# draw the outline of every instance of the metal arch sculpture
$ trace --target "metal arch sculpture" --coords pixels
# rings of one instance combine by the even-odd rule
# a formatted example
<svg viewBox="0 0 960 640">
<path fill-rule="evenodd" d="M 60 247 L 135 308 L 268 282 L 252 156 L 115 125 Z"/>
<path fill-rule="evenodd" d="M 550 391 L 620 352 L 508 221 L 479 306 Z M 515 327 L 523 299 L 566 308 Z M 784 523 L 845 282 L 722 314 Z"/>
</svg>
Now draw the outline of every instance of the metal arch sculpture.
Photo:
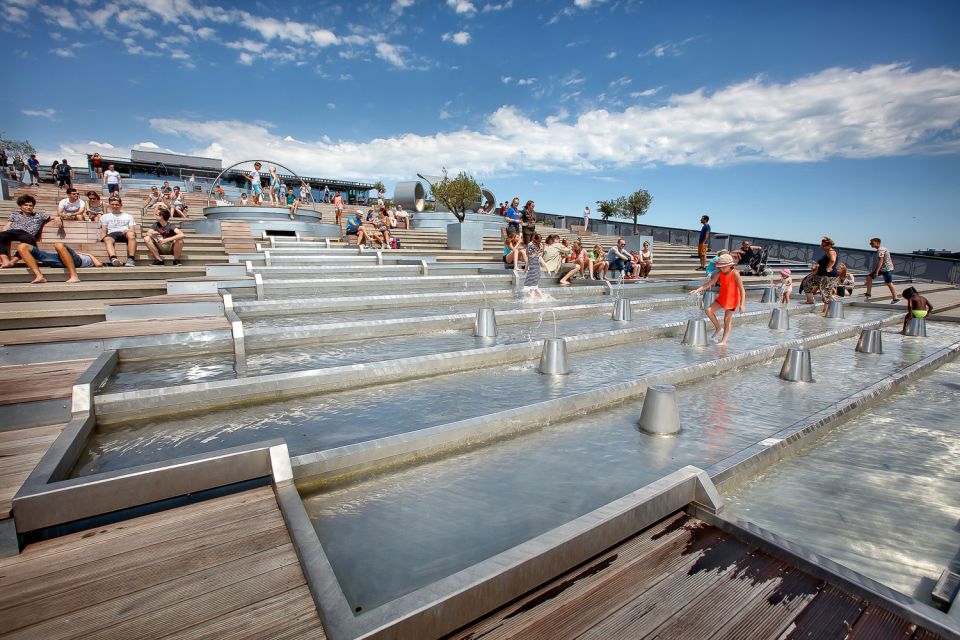
<svg viewBox="0 0 960 640">
<path fill-rule="evenodd" d="M 222 170 L 216 177 L 208 193 L 207 207 L 212 207 L 212 196 L 216 187 L 220 184 L 221 177 L 229 171 L 243 164 L 259 162 L 263 165 L 273 165 L 282 169 L 302 183 L 304 182 L 302 178 L 288 167 L 278 162 L 256 159 L 254 160 L 244 160 L 233 164 Z M 313 203 L 312 188 L 310 191 L 310 202 Z"/>
<path fill-rule="evenodd" d="M 395 185 L 393 201 L 398 204 L 411 211 L 420 212 L 424 210 L 426 194 L 424 187 L 419 181 L 409 181 L 407 182 L 399 182 Z"/>
</svg>

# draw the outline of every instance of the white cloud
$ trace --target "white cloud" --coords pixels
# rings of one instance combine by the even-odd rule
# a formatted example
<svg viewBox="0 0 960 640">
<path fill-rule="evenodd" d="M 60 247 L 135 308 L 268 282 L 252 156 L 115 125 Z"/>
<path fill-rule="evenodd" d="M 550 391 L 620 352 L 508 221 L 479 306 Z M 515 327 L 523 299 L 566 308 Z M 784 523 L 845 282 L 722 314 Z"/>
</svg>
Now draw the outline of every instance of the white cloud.
<svg viewBox="0 0 960 640">
<path fill-rule="evenodd" d="M 394 0 L 391 6 L 391 11 L 395 14 L 399 15 L 407 8 L 408 8 L 414 4 L 414 0 Z"/>
<path fill-rule="evenodd" d="M 61 48 L 50 49 L 51 53 L 60 57 L 69 58 L 75 57 L 74 52 L 70 50 Z"/>
<path fill-rule="evenodd" d="M 247 52 L 241 52 L 238 57 L 238 62 L 243 65 L 250 66 L 254 63 L 254 56 Z"/>
<path fill-rule="evenodd" d="M 458 14 L 471 14 L 476 12 L 476 9 L 473 3 L 469 0 L 447 0 L 448 7 L 452 8 Z"/>
<path fill-rule="evenodd" d="M 202 39 L 209 39 L 213 37 L 216 33 L 214 29 L 207 27 L 201 27 L 194 30 L 196 36 Z"/>
<path fill-rule="evenodd" d="M 425 135 L 408 133 L 365 141 L 315 140 L 292 145 L 266 126 L 240 121 L 150 120 L 154 131 L 194 141 L 193 154 L 221 157 L 227 162 L 258 156 L 289 158 L 290 166 L 301 173 L 397 179 L 409 178 L 415 171 L 464 168 L 483 175 L 521 171 L 595 172 L 610 167 L 673 165 L 720 166 L 754 161 L 775 162 L 815 162 L 833 158 L 871 158 L 909 154 L 960 153 L 960 70 L 940 67 L 914 72 L 904 65 L 883 65 L 860 71 L 834 67 L 781 85 L 756 78 L 712 92 L 702 90 L 672 96 L 658 106 L 631 106 L 621 111 L 594 109 L 570 118 L 563 114 L 536 122 L 509 105 L 492 112 L 481 131 L 462 130 Z"/>
<path fill-rule="evenodd" d="M 504 84 L 509 84 L 513 78 L 510 76 L 501 76 L 500 81 Z"/>
<path fill-rule="evenodd" d="M 606 55 L 607 59 L 613 59 L 617 57 L 618 53 L 619 52 L 613 51 L 611 51 Z"/>
<path fill-rule="evenodd" d="M 265 42 L 260 42 L 247 39 L 238 41 L 226 42 L 225 45 L 230 48 L 257 54 L 262 53 L 267 46 Z"/>
<path fill-rule="evenodd" d="M 446 110 L 445 109 L 441 109 L 439 113 L 438 118 L 441 120 L 446 120 L 452 117 L 452 114 Z"/>
<path fill-rule="evenodd" d="M 639 57 L 643 57 L 652 56 L 658 58 L 669 56 L 672 57 L 681 55 L 685 46 L 690 43 L 699 39 L 703 36 L 693 36 L 678 42 L 668 42 L 659 43 L 645 52 L 640 54 Z"/>
<path fill-rule="evenodd" d="M 470 33 L 463 31 L 453 33 L 444 33 L 442 36 L 442 40 L 446 42 L 451 42 L 454 44 L 463 46 L 469 44 L 471 37 Z"/>
<path fill-rule="evenodd" d="M 40 4 L 38 6 L 42 14 L 46 17 L 48 21 L 53 23 L 62 28 L 76 30 L 81 29 L 75 18 L 67 8 L 61 6 L 55 7 Z"/>
<path fill-rule="evenodd" d="M 492 3 L 488 3 L 483 6 L 481 10 L 483 13 L 495 12 L 512 8 L 513 4 L 513 0 L 507 0 L 504 2 L 496 4 Z"/>
<path fill-rule="evenodd" d="M 42 110 L 28 109 L 23 109 L 22 112 L 24 115 L 32 117 L 52 118 L 58 112 L 52 108 L 47 108 Z"/>
<path fill-rule="evenodd" d="M 517 80 L 517 86 L 526 86 L 531 85 L 535 83 L 537 79 L 534 77 L 530 77 Z"/>
<path fill-rule="evenodd" d="M 9 5 L 4 8 L 4 16 L 7 22 L 16 23 L 20 23 L 25 22 L 28 16 L 27 11 L 19 7 Z"/>
<path fill-rule="evenodd" d="M 327 103 L 326 105 L 328 109 L 332 110 L 336 109 L 336 104 L 334 103 Z"/>
<path fill-rule="evenodd" d="M 624 76 L 614 80 L 610 81 L 609 86 L 612 87 L 617 87 L 624 86 L 631 83 L 632 79 L 628 77 Z"/>
<path fill-rule="evenodd" d="M 659 92 L 662 87 L 658 87 L 630 93 L 630 96 L 634 98 L 645 97 L 649 97 L 654 95 Z"/>
<path fill-rule="evenodd" d="M 406 63 L 403 57 L 403 51 L 407 48 L 398 45 L 394 45 L 384 42 L 379 42 L 376 46 L 376 56 L 399 68 L 406 68 Z"/>
<path fill-rule="evenodd" d="M 139 150 L 155 150 L 160 149 L 159 145 L 150 141 L 145 141 L 134 144 L 132 148 Z M 91 142 L 90 144 L 95 144 Z"/>
</svg>

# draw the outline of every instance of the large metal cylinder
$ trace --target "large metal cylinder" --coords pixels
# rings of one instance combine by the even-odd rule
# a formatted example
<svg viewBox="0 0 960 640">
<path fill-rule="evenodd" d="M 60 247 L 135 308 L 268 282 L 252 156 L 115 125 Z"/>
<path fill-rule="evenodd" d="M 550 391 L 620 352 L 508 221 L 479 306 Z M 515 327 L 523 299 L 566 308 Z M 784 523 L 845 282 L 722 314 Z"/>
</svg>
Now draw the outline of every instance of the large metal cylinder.
<svg viewBox="0 0 960 640">
<path fill-rule="evenodd" d="M 771 286 L 766 286 L 762 292 L 761 303 L 776 303 L 777 301 L 776 289 Z"/>
<path fill-rule="evenodd" d="M 424 210 L 426 196 L 426 192 L 423 185 L 418 181 L 411 181 L 409 182 L 400 182 L 396 184 L 393 198 L 394 204 L 399 204 L 405 209 L 420 212 Z"/>
<path fill-rule="evenodd" d="M 639 422 L 640 429 L 648 433 L 658 435 L 671 435 L 680 432 L 680 421 L 675 389 L 674 385 L 649 385 L 646 393 Z"/>
<path fill-rule="evenodd" d="M 715 300 L 717 296 L 717 292 L 711 289 L 707 289 L 707 290 L 703 292 L 703 296 L 701 302 L 701 308 L 705 309 L 711 305 Z"/>
</svg>

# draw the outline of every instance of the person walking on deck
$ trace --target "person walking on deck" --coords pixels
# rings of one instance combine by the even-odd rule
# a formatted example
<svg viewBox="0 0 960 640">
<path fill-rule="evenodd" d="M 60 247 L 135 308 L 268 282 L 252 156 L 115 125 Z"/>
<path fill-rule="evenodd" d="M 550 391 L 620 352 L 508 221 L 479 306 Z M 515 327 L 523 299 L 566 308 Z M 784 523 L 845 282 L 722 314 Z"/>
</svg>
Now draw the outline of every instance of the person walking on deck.
<svg viewBox="0 0 960 640">
<path fill-rule="evenodd" d="M 702 215 L 700 219 L 701 228 L 698 240 L 698 257 L 700 262 L 700 266 L 697 270 L 705 271 L 706 269 L 707 255 L 711 231 L 708 215 Z"/>
<path fill-rule="evenodd" d="M 893 281 L 894 266 L 889 250 L 883 246 L 880 238 L 875 237 L 870 240 L 869 244 L 876 252 L 876 262 L 870 274 L 865 276 L 866 291 L 864 296 L 866 301 L 870 301 L 872 294 L 873 279 L 882 278 L 891 294 L 891 304 L 896 304 L 899 300 Z"/>
</svg>

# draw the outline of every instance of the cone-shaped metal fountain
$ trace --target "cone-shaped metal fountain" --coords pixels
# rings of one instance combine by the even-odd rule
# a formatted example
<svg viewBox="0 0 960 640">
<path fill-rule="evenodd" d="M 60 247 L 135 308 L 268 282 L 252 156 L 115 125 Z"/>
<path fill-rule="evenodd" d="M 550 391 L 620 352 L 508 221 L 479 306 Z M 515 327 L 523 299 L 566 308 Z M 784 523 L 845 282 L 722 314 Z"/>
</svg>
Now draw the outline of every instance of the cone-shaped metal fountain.
<svg viewBox="0 0 960 640">
<path fill-rule="evenodd" d="M 658 435 L 671 435 L 680 432 L 680 422 L 675 389 L 674 385 L 656 384 L 648 387 L 641 412 L 639 423 L 640 428 L 647 433 Z"/>
<path fill-rule="evenodd" d="M 632 320 L 632 309 L 629 299 L 617 298 L 614 302 L 612 314 L 612 320 L 617 321 L 628 321 Z"/>
<path fill-rule="evenodd" d="M 570 373 L 566 347 L 564 338 L 545 338 L 539 366 L 539 372 L 548 375 L 566 375 Z"/>
<path fill-rule="evenodd" d="M 841 301 L 837 300 L 831 300 L 828 305 L 827 313 L 826 318 L 843 319 L 844 315 L 843 305 Z"/>
<path fill-rule="evenodd" d="M 706 289 L 703 293 L 701 304 L 701 308 L 706 308 L 710 306 L 716 299 L 717 295 L 717 291 L 710 289 Z"/>
<path fill-rule="evenodd" d="M 687 321 L 684 334 L 681 343 L 690 346 L 707 346 L 706 320 L 697 320 L 691 319 Z"/>
<path fill-rule="evenodd" d="M 780 377 L 785 380 L 795 382 L 814 382 L 812 375 L 811 353 L 809 349 L 805 348 L 790 348 L 787 353 L 780 372 Z"/>
<path fill-rule="evenodd" d="M 787 308 L 776 308 L 772 310 L 768 325 L 770 329 L 779 330 L 785 330 L 789 329 L 789 316 Z"/>
<path fill-rule="evenodd" d="M 927 337 L 925 318 L 917 318 L 915 317 L 908 320 L 905 330 L 905 335 L 917 337 Z"/>
<path fill-rule="evenodd" d="M 473 335 L 477 337 L 497 337 L 497 328 L 495 310 L 490 307 L 482 307 L 478 309 L 475 323 Z"/>
<path fill-rule="evenodd" d="M 769 286 L 764 288 L 762 294 L 761 303 L 777 303 L 777 297 L 775 287 Z"/>
<path fill-rule="evenodd" d="M 882 345 L 882 335 L 880 329 L 862 329 L 855 351 L 863 353 L 879 354 L 883 352 Z"/>
</svg>

